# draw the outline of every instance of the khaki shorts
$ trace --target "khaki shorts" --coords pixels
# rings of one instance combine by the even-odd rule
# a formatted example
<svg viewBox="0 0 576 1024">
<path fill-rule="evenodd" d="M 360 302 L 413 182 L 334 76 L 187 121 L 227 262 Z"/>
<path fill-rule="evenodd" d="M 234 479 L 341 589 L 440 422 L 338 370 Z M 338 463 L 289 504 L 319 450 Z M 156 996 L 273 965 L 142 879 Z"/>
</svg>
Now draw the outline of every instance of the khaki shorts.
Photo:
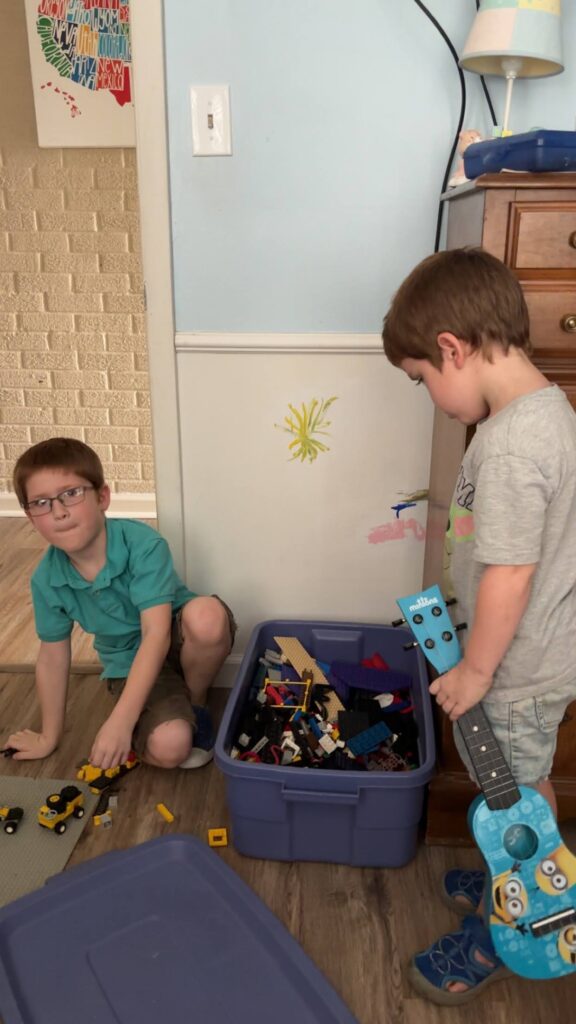
<svg viewBox="0 0 576 1024">
<path fill-rule="evenodd" d="M 144 754 L 149 736 L 157 727 L 165 722 L 177 719 L 187 721 L 194 730 L 196 718 L 190 693 L 184 679 L 180 663 L 180 652 L 183 642 L 182 621 L 182 609 L 178 610 L 172 621 L 171 645 L 163 666 L 152 688 L 134 729 L 132 745 L 134 751 L 139 758 Z M 106 681 L 109 693 L 117 700 L 124 689 L 126 678 L 111 678 Z M 232 649 L 237 628 L 233 613 L 226 603 L 217 595 L 212 595 L 221 603 L 227 613 L 230 630 L 230 650 Z"/>
</svg>

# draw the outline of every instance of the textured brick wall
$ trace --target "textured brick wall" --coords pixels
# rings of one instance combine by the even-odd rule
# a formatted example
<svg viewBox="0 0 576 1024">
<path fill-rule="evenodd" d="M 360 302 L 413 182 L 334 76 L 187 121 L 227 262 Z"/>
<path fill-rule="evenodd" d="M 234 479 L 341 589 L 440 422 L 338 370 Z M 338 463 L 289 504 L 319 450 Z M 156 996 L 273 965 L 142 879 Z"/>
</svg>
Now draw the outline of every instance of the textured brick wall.
<svg viewBox="0 0 576 1024">
<path fill-rule="evenodd" d="M 26 76 L 19 91 L 5 89 L 5 75 L 0 69 L 0 492 L 11 490 L 10 478 L 15 458 L 30 444 L 59 433 L 77 437 L 95 447 L 103 462 L 107 479 L 114 491 L 150 493 L 154 491 L 143 289 L 140 254 L 135 153 L 130 149 L 41 149 L 37 148 L 22 5 L 8 4 L 5 49 L 18 48 L 20 61 L 12 70 Z"/>
</svg>

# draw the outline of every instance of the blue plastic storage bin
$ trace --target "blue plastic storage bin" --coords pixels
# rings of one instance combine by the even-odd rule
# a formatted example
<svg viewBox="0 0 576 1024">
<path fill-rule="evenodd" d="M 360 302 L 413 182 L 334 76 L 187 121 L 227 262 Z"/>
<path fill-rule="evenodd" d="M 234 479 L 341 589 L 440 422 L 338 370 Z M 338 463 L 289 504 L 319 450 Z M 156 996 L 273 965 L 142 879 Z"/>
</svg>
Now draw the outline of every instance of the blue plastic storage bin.
<svg viewBox="0 0 576 1024">
<path fill-rule="evenodd" d="M 356 1020 L 322 974 L 280 922 L 238 876 L 206 844 L 191 836 L 167 835 L 128 850 L 108 853 L 59 875 L 42 888 L 0 909 L 0 1016 L 4 1024 L 250 1024 L 272 1020 L 278 1024 L 357 1024 Z"/>
<path fill-rule="evenodd" d="M 431 704 L 424 658 L 418 648 L 406 652 L 402 646 L 413 639 L 409 630 L 387 626 L 286 620 L 261 622 L 253 631 L 217 735 L 214 757 L 226 780 L 233 846 L 241 853 L 252 857 L 291 861 L 322 861 L 358 866 L 402 867 L 415 855 L 426 786 L 435 768 L 435 747 Z M 259 658 L 267 647 L 275 648 L 274 635 L 296 636 L 312 656 L 321 661 L 345 660 L 357 663 L 379 651 L 391 668 L 411 673 L 414 711 L 419 730 L 419 767 L 409 772 L 360 772 L 267 765 L 233 759 L 230 752 Z"/>
<path fill-rule="evenodd" d="M 576 131 L 557 131 L 541 129 L 526 133 L 488 140 L 472 144 L 464 152 L 464 168 L 466 176 L 471 179 L 485 173 L 497 173 L 504 169 L 526 172 L 552 172 L 576 170 Z"/>
</svg>

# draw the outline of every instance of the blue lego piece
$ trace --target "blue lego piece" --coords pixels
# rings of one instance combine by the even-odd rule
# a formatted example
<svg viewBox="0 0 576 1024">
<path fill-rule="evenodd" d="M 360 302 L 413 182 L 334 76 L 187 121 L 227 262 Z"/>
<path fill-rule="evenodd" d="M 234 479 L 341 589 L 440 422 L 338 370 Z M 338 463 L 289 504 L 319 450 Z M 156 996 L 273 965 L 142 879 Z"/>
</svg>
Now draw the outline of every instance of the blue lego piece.
<svg viewBox="0 0 576 1024">
<path fill-rule="evenodd" d="M 367 753 L 375 749 L 385 740 L 391 735 L 391 731 L 383 721 L 360 733 L 348 740 L 346 744 L 349 750 L 356 756 Z"/>
<path fill-rule="evenodd" d="M 307 723 L 310 729 L 316 738 L 321 739 L 324 734 L 318 723 L 317 719 L 312 715 L 310 715 Z"/>
<path fill-rule="evenodd" d="M 346 707 L 350 694 L 350 688 L 341 678 L 330 671 L 327 676 L 329 682 L 331 687 Z"/>
</svg>

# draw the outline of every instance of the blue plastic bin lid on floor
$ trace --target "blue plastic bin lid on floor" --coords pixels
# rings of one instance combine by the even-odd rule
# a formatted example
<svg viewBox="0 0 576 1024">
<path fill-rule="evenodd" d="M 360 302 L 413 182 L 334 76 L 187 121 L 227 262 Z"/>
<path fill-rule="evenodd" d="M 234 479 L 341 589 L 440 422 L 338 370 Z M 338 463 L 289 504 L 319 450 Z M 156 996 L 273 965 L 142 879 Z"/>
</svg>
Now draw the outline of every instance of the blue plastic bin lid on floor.
<svg viewBox="0 0 576 1024">
<path fill-rule="evenodd" d="M 41 889 L 0 909 L 0 1017 L 4 1024 L 194 1024 L 252 1024 L 270 1019 L 279 1024 L 356 1024 L 355 1018 L 287 930 L 240 878 L 206 844 L 191 836 L 167 835 L 125 851 L 106 854 L 54 878 Z"/>
</svg>

